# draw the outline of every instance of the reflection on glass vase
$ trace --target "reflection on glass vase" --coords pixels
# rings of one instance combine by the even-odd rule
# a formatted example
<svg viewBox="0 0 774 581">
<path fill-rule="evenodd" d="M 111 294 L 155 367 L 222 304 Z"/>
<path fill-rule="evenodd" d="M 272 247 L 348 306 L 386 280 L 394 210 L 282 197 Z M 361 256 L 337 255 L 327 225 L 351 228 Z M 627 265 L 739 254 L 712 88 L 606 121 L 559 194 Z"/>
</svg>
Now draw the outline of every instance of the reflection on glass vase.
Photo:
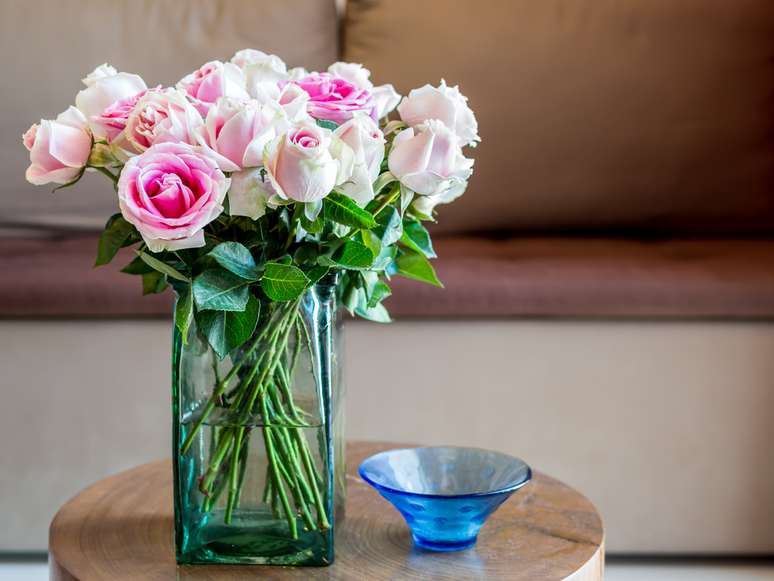
<svg viewBox="0 0 774 581">
<path fill-rule="evenodd" d="M 297 301 L 281 302 L 261 301 L 258 326 L 244 344 L 220 360 L 193 322 L 185 339 L 175 330 L 173 361 L 174 478 L 176 556 L 179 563 L 211 563 L 327 566 L 334 560 L 333 525 L 343 517 L 345 479 L 342 393 L 337 355 L 336 278 L 331 276 L 316 284 Z"/>
</svg>

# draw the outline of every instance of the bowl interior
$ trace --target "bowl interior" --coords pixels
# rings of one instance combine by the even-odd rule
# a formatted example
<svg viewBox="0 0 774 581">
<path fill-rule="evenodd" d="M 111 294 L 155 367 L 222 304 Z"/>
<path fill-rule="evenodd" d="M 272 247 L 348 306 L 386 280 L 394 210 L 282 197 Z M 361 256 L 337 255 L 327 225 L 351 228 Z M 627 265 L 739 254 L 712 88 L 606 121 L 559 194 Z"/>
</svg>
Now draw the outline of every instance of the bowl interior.
<svg viewBox="0 0 774 581">
<path fill-rule="evenodd" d="M 360 465 L 360 475 L 372 485 L 393 491 L 430 496 L 459 496 L 489 494 L 515 490 L 529 481 L 531 474 L 529 466 L 520 459 L 502 453 L 474 448 L 450 447 L 425 447 L 420 448 L 389 450 L 370 457 Z"/>
</svg>

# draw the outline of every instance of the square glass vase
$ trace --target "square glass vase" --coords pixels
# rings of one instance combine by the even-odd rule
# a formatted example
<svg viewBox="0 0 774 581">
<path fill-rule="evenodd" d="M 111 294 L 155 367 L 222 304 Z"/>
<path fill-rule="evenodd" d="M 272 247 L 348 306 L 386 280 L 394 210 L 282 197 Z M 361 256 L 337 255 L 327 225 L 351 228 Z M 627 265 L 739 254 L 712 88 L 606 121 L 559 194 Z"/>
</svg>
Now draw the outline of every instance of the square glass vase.
<svg viewBox="0 0 774 581">
<path fill-rule="evenodd" d="M 173 451 L 176 560 L 181 564 L 250 564 L 314 566 L 329 566 L 334 560 L 334 528 L 343 515 L 345 488 L 342 387 L 339 380 L 336 280 L 330 276 L 309 289 L 300 300 L 287 302 L 261 301 L 258 324 L 246 342 L 221 358 L 213 349 L 203 331 L 192 321 L 185 339 L 176 328 L 173 349 Z M 208 324 L 208 333 L 217 332 L 217 325 Z"/>
</svg>

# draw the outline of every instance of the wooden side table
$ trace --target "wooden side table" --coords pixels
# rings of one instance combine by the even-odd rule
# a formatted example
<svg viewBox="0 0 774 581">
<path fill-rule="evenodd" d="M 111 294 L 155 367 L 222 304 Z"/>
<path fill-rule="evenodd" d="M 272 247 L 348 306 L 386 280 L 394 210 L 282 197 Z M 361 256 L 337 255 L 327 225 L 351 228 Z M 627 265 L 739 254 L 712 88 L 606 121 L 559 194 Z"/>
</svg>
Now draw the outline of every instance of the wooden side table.
<svg viewBox="0 0 774 581">
<path fill-rule="evenodd" d="M 227 566 L 175 566 L 173 544 L 172 470 L 169 460 L 146 464 L 97 482 L 66 503 L 55 517 L 50 528 L 49 557 L 52 581 L 204 580 L 221 581 L 253 579 L 323 579 L 346 580 L 479 579 L 600 581 L 604 575 L 604 534 L 601 520 L 593 505 L 578 492 L 552 478 L 536 472 L 533 481 L 499 508 L 484 527 L 475 548 L 458 553 L 432 553 L 414 549 L 408 528 L 393 507 L 356 476 L 357 466 L 365 457 L 396 445 L 354 442 L 348 446 L 349 482 L 346 520 L 337 530 L 335 564 L 326 568 L 298 568 Z"/>
</svg>

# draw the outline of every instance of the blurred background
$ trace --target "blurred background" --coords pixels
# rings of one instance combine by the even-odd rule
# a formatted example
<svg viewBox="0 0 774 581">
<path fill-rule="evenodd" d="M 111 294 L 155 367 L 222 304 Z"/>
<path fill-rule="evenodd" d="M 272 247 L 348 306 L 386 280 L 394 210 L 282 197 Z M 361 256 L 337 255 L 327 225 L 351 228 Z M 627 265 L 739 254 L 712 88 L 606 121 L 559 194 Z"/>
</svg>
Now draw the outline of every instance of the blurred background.
<svg viewBox="0 0 774 581">
<path fill-rule="evenodd" d="M 349 0 L 0 0 L 0 152 L 0 515 L 0 579 L 44 579 L 48 523 L 60 505 L 79 490 L 108 474 L 170 454 L 171 295 L 142 297 L 138 281 L 109 266 L 92 270 L 98 233 L 118 204 L 104 181 L 89 175 L 76 187 L 51 194 L 24 182 L 27 157 L 20 135 L 41 116 L 52 118 L 73 101 L 82 77 L 102 62 L 142 75 L 149 85 L 170 84 L 208 60 L 226 60 L 246 46 L 278 54 L 289 64 L 321 70 L 338 59 L 365 64 L 376 83 L 392 82 L 402 94 L 426 83 L 459 85 L 478 117 L 483 142 L 475 152 L 476 173 L 464 198 L 439 212 L 436 267 L 445 291 L 400 280 L 387 306 L 397 321 L 388 327 L 357 321 L 345 323 L 348 435 L 354 439 L 479 446 L 510 452 L 584 492 L 604 516 L 610 579 L 774 579 L 774 338 L 774 4 L 767 0 Z M 370 371 L 398 363 L 410 372 L 399 379 Z"/>
</svg>

